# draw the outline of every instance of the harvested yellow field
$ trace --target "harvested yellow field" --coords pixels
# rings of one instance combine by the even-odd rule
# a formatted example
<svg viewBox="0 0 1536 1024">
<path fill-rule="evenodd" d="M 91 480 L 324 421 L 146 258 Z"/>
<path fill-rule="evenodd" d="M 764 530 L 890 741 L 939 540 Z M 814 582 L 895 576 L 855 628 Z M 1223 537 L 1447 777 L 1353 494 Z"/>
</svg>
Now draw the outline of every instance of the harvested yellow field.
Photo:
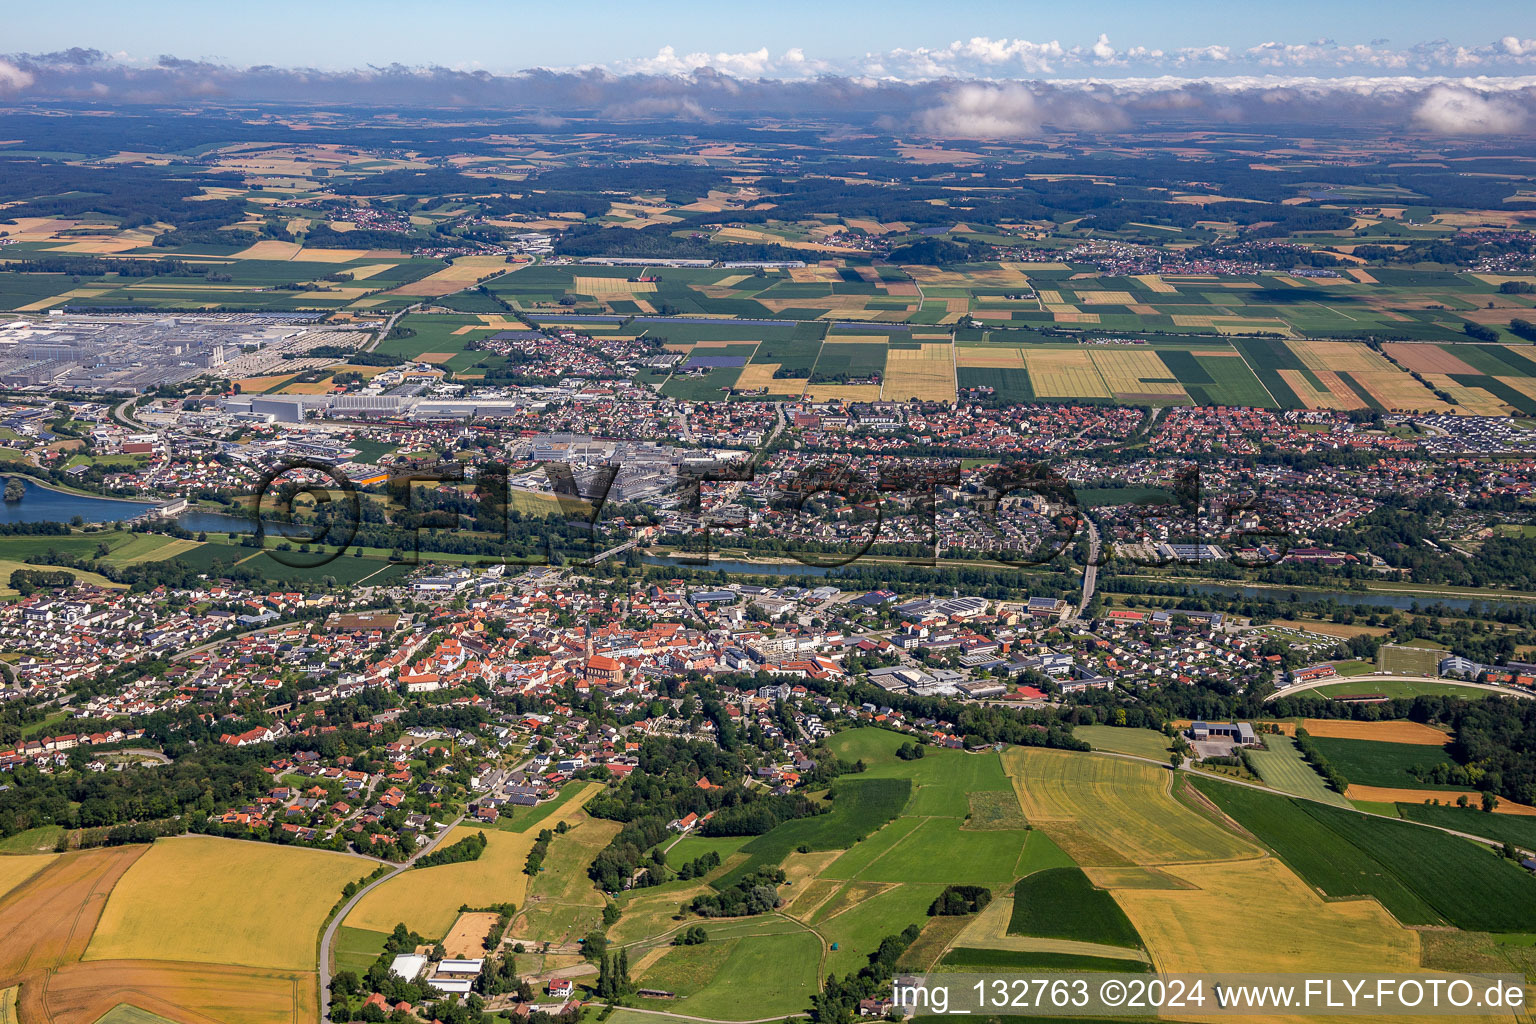
<svg viewBox="0 0 1536 1024">
<path fill-rule="evenodd" d="M 500 271 L 516 270 L 521 264 L 507 264 L 506 257 L 498 255 L 482 256 L 460 256 L 451 264 L 421 280 L 409 283 L 392 290 L 388 294 L 433 297 L 449 294 L 473 285 L 482 278 Z"/>
<path fill-rule="evenodd" d="M 1172 890 L 1124 889 L 1113 893 L 1140 933 L 1159 972 L 1405 972 L 1419 969 L 1418 933 L 1399 926 L 1375 900 L 1325 902 L 1278 860 L 1268 856 L 1244 861 L 1179 866 L 1169 872 L 1197 888 Z M 1212 927 L 1232 905 L 1259 909 L 1263 927 L 1239 929 Z"/>
<path fill-rule="evenodd" d="M 141 247 L 145 244 L 143 240 L 132 238 L 103 238 L 103 239 L 75 241 L 65 245 L 52 247 L 49 251 L 87 254 L 110 255 Z"/>
<path fill-rule="evenodd" d="M 1038 299 L 1042 304 L 1055 305 L 1059 305 L 1064 303 L 1064 299 L 1060 291 L 1054 290 L 1042 289 L 1037 292 Z"/>
<path fill-rule="evenodd" d="M 791 280 L 796 283 L 837 283 L 841 281 L 841 277 L 835 268 L 816 265 L 800 268 L 790 268 L 788 272 Z"/>
<path fill-rule="evenodd" d="M 882 394 L 881 385 L 875 384 L 851 385 L 827 384 L 812 384 L 805 387 L 804 398 L 813 401 L 871 402 L 881 400 Z M 949 396 L 953 401 L 954 391 L 952 387 Z"/>
<path fill-rule="evenodd" d="M 1430 790 L 1407 788 L 1367 786 L 1351 784 L 1346 789 L 1345 796 L 1352 801 L 1383 803 L 1394 803 L 1398 802 L 1418 804 L 1438 802 L 1445 804 L 1453 804 L 1461 797 L 1465 796 L 1472 807 L 1480 807 L 1481 793 L 1473 790 Z M 1501 798 L 1494 812 L 1518 816 L 1536 816 L 1536 808 Z"/>
<path fill-rule="evenodd" d="M 1388 360 L 1362 343 L 1307 341 L 1290 341 L 1286 344 L 1308 369 L 1316 371 L 1350 372 L 1386 372 L 1401 373 Z"/>
<path fill-rule="evenodd" d="M 1302 720 L 1303 727 L 1314 737 L 1368 740 L 1396 743 L 1443 747 L 1451 738 L 1448 734 L 1424 724 L 1403 720 L 1368 722 L 1334 719 L 1309 719 Z"/>
<path fill-rule="evenodd" d="M 95 297 L 105 293 L 109 289 L 93 288 L 80 288 L 70 290 L 49 298 L 39 300 L 17 307 L 17 311 L 22 312 L 39 311 L 68 302 L 70 299 Z"/>
<path fill-rule="evenodd" d="M 1108 398 L 1112 396 L 1094 365 L 1090 352 L 1082 348 L 1032 348 L 1024 349 L 1024 359 L 1035 394 L 1042 398 L 1054 398 L 1091 397 Z"/>
<path fill-rule="evenodd" d="M 1512 406 L 1483 388 L 1463 385 L 1449 375 L 1425 373 L 1423 377 L 1432 389 L 1443 391 L 1451 396 L 1456 402 L 1455 411 L 1459 414 L 1479 416 L 1505 416 L 1518 412 Z"/>
<path fill-rule="evenodd" d="M 1528 378 L 1502 377 L 1494 378 L 1519 392 L 1532 398 L 1536 398 L 1536 379 Z"/>
<path fill-rule="evenodd" d="M 522 870 L 537 834 L 484 830 L 489 844 L 479 860 L 410 870 L 383 883 L 364 897 L 346 918 L 347 926 L 389 932 L 398 921 L 425 936 L 444 935 L 452 925 L 461 905 L 486 906 L 507 901 L 522 907 L 529 877 Z M 460 825 L 440 845 L 451 845 L 479 830 Z"/>
<path fill-rule="evenodd" d="M 233 258 L 239 260 L 251 259 L 289 261 L 301 250 L 301 246 L 297 243 L 265 238 L 235 254 Z"/>
<path fill-rule="evenodd" d="M 299 394 L 316 395 L 329 393 L 335 385 L 329 380 L 311 382 L 295 382 L 284 386 L 279 393 L 288 394 Z"/>
<path fill-rule="evenodd" d="M 1367 271 L 1360 269 L 1352 269 L 1347 270 L 1346 272 L 1358 282 L 1364 284 L 1379 284 L 1378 280 Z"/>
<path fill-rule="evenodd" d="M 960 346 L 955 349 L 955 359 L 957 367 L 980 368 L 1026 368 L 1025 357 L 1022 347 L 989 345 L 987 346 Z"/>
<path fill-rule="evenodd" d="M 1090 290 L 1080 290 L 1075 293 L 1078 304 L 1087 305 L 1105 305 L 1109 304 L 1128 305 L 1137 301 L 1128 291 Z"/>
<path fill-rule="evenodd" d="M 1366 408 L 1366 403 L 1333 374 L 1326 375 L 1339 387 L 1343 387 L 1347 394 L 1338 394 L 1333 389 L 1321 390 L 1313 386 L 1300 370 L 1280 369 L 1276 372 L 1307 408 L 1344 410 Z M 1319 373 L 1315 376 L 1326 383 L 1324 374 Z"/>
<path fill-rule="evenodd" d="M 1136 275 L 1133 279 L 1139 282 L 1152 292 L 1160 294 L 1177 294 L 1177 289 L 1157 275 Z"/>
<path fill-rule="evenodd" d="M 611 277 L 575 277 L 571 289 L 575 293 L 598 297 L 608 295 L 624 295 L 656 291 L 656 284 L 652 282 L 633 282 L 623 278 Z"/>
<path fill-rule="evenodd" d="M 1099 313 L 1053 311 L 1053 321 L 1060 323 L 1097 324 L 1101 322 Z"/>
<path fill-rule="evenodd" d="M 1454 410 L 1408 374 L 1395 369 L 1388 372 L 1362 372 L 1352 373 L 1353 378 L 1388 411 L 1399 410 L 1430 412 L 1450 412 Z"/>
<path fill-rule="evenodd" d="M 1430 344 L 1396 343 L 1383 343 L 1382 348 L 1391 358 L 1408 370 L 1428 374 L 1478 374 L 1479 372 L 1444 347 Z"/>
<path fill-rule="evenodd" d="M 892 348 L 887 352 L 885 381 L 882 397 L 887 400 L 903 400 L 954 401 L 957 397 L 953 349 L 951 345 L 939 343 L 922 343 L 916 348 Z"/>
<path fill-rule="evenodd" d="M 249 394 L 261 393 L 293 378 L 297 374 L 278 374 L 259 377 L 245 378 L 234 382 L 239 388 L 242 393 Z"/>
<path fill-rule="evenodd" d="M 360 259 L 396 256 L 402 255 L 397 251 L 354 248 L 342 249 L 315 248 L 305 247 L 292 257 L 293 262 L 345 263 Z"/>
<path fill-rule="evenodd" d="M 785 395 L 797 395 L 801 393 L 806 382 L 806 378 L 777 378 L 773 376 L 782 365 L 778 363 L 752 363 L 744 367 L 734 386 L 739 390 L 754 390 L 758 388 L 766 389 L 767 393 Z"/>
<path fill-rule="evenodd" d="M 1174 798 L 1170 791 L 1171 774 L 1164 768 L 1111 756 L 1019 747 L 1008 749 L 1001 755 L 1029 824 L 1043 830 L 1082 866 L 1160 865 L 1264 856 L 1259 849 Z"/>
<path fill-rule="evenodd" d="M 1092 360 L 1107 387 L 1118 396 L 1138 395 L 1160 395 L 1175 399 L 1183 399 L 1188 397 L 1182 386 L 1174 380 L 1173 374 L 1154 351 L 1143 349 L 1105 348 L 1090 350 Z"/>
<path fill-rule="evenodd" d="M 395 264 L 385 263 L 378 263 L 355 268 L 349 268 L 345 271 L 352 276 L 354 280 L 364 280 L 393 268 Z"/>
<path fill-rule="evenodd" d="M 55 854 L 30 854 L 0 857 L 0 898 L 10 892 L 33 875 L 47 867 L 59 856 Z"/>
<path fill-rule="evenodd" d="M 159 840 L 132 865 L 112 891 L 83 959 L 161 959 L 172 949 L 178 960 L 286 970 L 315 970 L 316 935 L 344 886 L 367 875 L 375 865 L 348 855 L 245 841 L 193 836 Z"/>
</svg>

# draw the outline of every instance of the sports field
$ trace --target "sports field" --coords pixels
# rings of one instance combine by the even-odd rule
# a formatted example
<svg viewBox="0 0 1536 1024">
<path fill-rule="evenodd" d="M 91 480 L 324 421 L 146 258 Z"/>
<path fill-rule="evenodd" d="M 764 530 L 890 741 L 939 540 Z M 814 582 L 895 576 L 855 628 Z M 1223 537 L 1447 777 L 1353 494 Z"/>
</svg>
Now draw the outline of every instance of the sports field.
<svg viewBox="0 0 1536 1024">
<path fill-rule="evenodd" d="M 173 949 L 177 960 L 287 970 L 314 970 L 315 938 L 328 911 L 348 883 L 366 876 L 373 867 L 366 861 L 339 854 L 244 841 L 190 836 L 158 840 L 131 868 L 113 890 L 85 956 L 85 960 L 160 959 Z"/>
<path fill-rule="evenodd" d="M 1384 644 L 1378 650 L 1378 665 L 1383 672 L 1402 675 L 1435 676 L 1439 674 L 1438 668 L 1440 660 L 1448 656 L 1449 652 L 1444 649 Z"/>
</svg>

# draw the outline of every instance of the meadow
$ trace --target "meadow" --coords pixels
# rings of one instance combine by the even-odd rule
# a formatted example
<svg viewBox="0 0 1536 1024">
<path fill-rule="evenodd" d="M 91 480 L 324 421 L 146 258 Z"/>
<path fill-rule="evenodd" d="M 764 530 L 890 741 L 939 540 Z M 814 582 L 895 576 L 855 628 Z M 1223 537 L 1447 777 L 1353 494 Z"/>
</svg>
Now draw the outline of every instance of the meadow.
<svg viewBox="0 0 1536 1024">
<path fill-rule="evenodd" d="M 744 844 L 740 849 L 747 857 L 714 883 L 717 888 L 726 888 L 761 867 L 779 864 L 789 852 L 805 845 L 812 850 L 846 849 L 896 817 L 907 804 L 912 790 L 911 782 L 903 779 L 850 777 L 841 780 L 835 785 L 831 812 L 820 815 L 788 821 Z"/>
<path fill-rule="evenodd" d="M 1169 738 L 1157 730 L 1124 728 L 1105 725 L 1074 726 L 1074 735 L 1086 741 L 1096 750 L 1130 754 L 1165 761 L 1170 750 Z M 1079 500 L 1083 499 L 1083 492 L 1078 492 Z"/>
</svg>

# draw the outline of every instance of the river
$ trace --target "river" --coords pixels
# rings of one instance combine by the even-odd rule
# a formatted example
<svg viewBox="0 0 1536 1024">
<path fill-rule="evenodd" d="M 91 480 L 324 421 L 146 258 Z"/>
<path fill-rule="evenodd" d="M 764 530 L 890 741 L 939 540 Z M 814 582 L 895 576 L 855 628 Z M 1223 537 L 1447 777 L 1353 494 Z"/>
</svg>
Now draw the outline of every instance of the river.
<svg viewBox="0 0 1536 1024">
<path fill-rule="evenodd" d="M 20 479 L 24 487 L 23 497 L 18 502 L 0 502 L 0 523 L 70 522 L 77 515 L 86 523 L 107 523 L 133 519 L 161 502 L 84 495 L 45 487 L 26 475 L 16 474 L 9 478 Z M 178 524 L 192 532 L 248 533 L 252 531 L 252 521 L 243 517 L 194 509 L 181 514 L 177 519 Z"/>
</svg>

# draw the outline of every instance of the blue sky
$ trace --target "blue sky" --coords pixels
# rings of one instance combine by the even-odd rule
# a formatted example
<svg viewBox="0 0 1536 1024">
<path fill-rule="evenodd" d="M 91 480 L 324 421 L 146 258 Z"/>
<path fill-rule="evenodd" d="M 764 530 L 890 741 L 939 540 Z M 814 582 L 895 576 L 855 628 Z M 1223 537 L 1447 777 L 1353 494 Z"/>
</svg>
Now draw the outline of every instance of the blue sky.
<svg viewBox="0 0 1536 1024">
<path fill-rule="evenodd" d="M 219 63 L 336 69 L 395 63 L 509 71 L 525 68 L 600 65 L 616 70 L 680 71 L 707 62 L 746 76 L 794 77 L 823 71 L 905 78 L 948 72 L 995 77 L 1247 72 L 1264 68 L 1302 69 L 1321 74 L 1424 73 L 1439 64 L 1478 73 L 1515 73 L 1536 30 L 1536 4 L 1506 0 L 1465 3 L 1424 0 L 1305 0 L 1260 4 L 1232 0 L 1156 3 L 1110 0 L 1088 3 L 781 0 L 766 4 L 606 2 L 525 3 L 514 0 L 371 0 L 277 0 L 226 7 L 184 0 L 145 2 L 78 0 L 68 6 L 12 3 L 0 47 L 11 53 L 38 53 L 84 46 L 144 63 L 164 54 Z M 951 43 L 988 42 L 957 53 Z"/>
</svg>

